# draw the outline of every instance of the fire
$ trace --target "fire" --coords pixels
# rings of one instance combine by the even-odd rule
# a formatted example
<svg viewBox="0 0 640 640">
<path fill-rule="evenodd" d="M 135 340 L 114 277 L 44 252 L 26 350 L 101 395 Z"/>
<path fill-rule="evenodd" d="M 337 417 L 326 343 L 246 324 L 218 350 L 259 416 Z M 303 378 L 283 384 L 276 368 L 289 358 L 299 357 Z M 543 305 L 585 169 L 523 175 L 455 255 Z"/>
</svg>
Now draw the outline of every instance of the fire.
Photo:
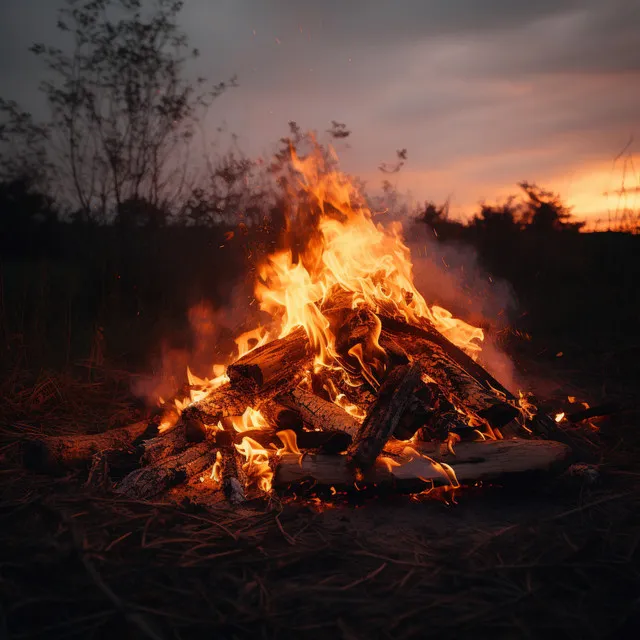
<svg viewBox="0 0 640 640">
<path fill-rule="evenodd" d="M 520 410 L 522 414 L 525 419 L 531 419 L 536 416 L 537 408 L 530 400 L 532 394 L 526 394 L 521 391 L 518 391 L 519 398 L 518 399 L 518 403 Z"/>
<path fill-rule="evenodd" d="M 414 285 L 410 252 L 401 237 L 401 225 L 395 223 L 386 228 L 374 222 L 371 211 L 363 205 L 363 198 L 345 175 L 326 165 L 320 149 L 316 147 L 312 153 L 301 159 L 292 148 L 291 157 L 297 191 L 292 196 L 287 230 L 291 237 L 304 240 L 297 246 L 279 251 L 268 258 L 261 268 L 255 293 L 261 308 L 279 321 L 281 338 L 300 326 L 304 328 L 317 354 L 317 362 L 327 366 L 335 366 L 338 357 L 329 321 L 321 308 L 336 291 L 346 292 L 351 298 L 352 309 L 364 305 L 399 316 L 414 324 L 431 323 L 455 344 L 475 357 L 480 350 L 484 335 L 482 330 L 453 317 L 451 313 L 437 306 L 429 307 Z M 363 374 L 368 381 L 374 383 L 381 364 L 363 358 L 362 352 L 354 348 L 351 354 L 359 360 Z M 378 344 L 378 356 L 384 353 Z M 377 339 L 373 336 L 374 352 Z"/>
<path fill-rule="evenodd" d="M 414 284 L 411 254 L 401 235 L 401 224 L 395 222 L 385 227 L 377 222 L 353 182 L 328 159 L 316 143 L 304 158 L 291 148 L 291 170 L 287 176 L 288 204 L 284 245 L 265 259 L 256 269 L 255 295 L 261 310 L 271 316 L 272 322 L 241 334 L 236 339 L 237 353 L 231 362 L 277 338 L 284 338 L 299 326 L 304 329 L 315 354 L 314 364 L 302 373 L 307 385 L 319 380 L 331 401 L 359 420 L 364 420 L 365 410 L 348 400 L 349 388 L 366 384 L 377 390 L 390 360 L 380 343 L 382 324 L 378 314 L 399 318 L 415 326 L 434 327 L 474 359 L 482 350 L 483 330 L 454 317 L 451 312 L 437 305 L 429 305 Z M 159 429 L 166 432 L 173 427 L 184 407 L 207 397 L 212 391 L 230 382 L 224 365 L 215 364 L 209 376 L 198 377 L 188 368 L 189 396 L 174 400 Z M 242 468 L 251 484 L 266 492 L 271 490 L 273 475 L 269 462 L 270 453 L 254 439 L 245 435 L 235 447 L 245 458 Z M 370 311 L 372 322 L 363 325 L 367 334 L 360 341 L 342 349 L 332 328 L 331 303 L 339 297 L 341 308 Z M 242 416 L 225 419 L 217 429 L 232 428 L 239 433 L 272 427 L 261 413 L 253 407 L 247 407 Z M 453 488 L 460 486 L 452 468 L 407 448 L 405 454 L 426 458 Z M 301 455 L 294 431 L 285 430 L 277 432 L 284 446 L 275 452 L 279 456 L 287 454 Z M 212 479 L 220 481 L 222 473 L 222 460 L 219 453 L 211 472 Z M 530 418 L 535 409 L 521 393 L 520 405 L 523 413 Z M 391 473 L 400 463 L 386 455 L 379 458 Z M 451 455 L 459 438 L 453 437 L 446 442 Z M 205 323 L 206 336 L 212 335 L 213 328 Z M 336 382 L 329 376 L 337 373 L 339 378 Z M 480 427 L 469 417 L 471 426 Z"/>
<path fill-rule="evenodd" d="M 269 464 L 269 453 L 257 442 L 249 437 L 244 437 L 241 443 L 234 445 L 239 452 L 245 456 L 246 461 L 243 465 L 243 470 L 247 476 L 249 484 L 254 484 L 261 490 L 266 493 L 270 492 L 272 486 L 273 472 Z"/>
<path fill-rule="evenodd" d="M 561 412 L 555 415 L 555 422 L 558 423 L 562 422 L 565 417 L 565 412 Z"/>
<path fill-rule="evenodd" d="M 297 434 L 292 430 L 283 430 L 277 432 L 277 435 L 283 443 L 283 447 L 277 450 L 277 455 L 288 454 L 302 455 L 302 453 L 299 449 L 297 443 Z"/>
<path fill-rule="evenodd" d="M 255 429 L 264 429 L 269 427 L 266 419 L 259 411 L 248 406 L 241 417 L 234 417 L 230 419 L 236 432 L 243 432 Z"/>
<path fill-rule="evenodd" d="M 212 468 L 211 475 L 210 477 L 216 482 L 220 482 L 222 478 L 222 456 L 219 450 L 216 454 L 216 460 Z"/>
</svg>

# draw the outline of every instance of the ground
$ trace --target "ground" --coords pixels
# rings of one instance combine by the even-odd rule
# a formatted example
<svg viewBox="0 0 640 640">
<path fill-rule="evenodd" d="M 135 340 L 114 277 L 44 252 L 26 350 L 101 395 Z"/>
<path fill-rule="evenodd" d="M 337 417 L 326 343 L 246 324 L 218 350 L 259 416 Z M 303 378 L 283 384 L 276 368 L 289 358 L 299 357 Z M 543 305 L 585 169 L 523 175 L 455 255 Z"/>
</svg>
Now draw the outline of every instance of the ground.
<svg viewBox="0 0 640 640">
<path fill-rule="evenodd" d="M 606 398 L 620 402 L 621 411 L 584 431 L 596 456 L 601 479 L 594 485 L 558 478 L 534 485 L 478 487 L 460 491 L 452 501 L 391 496 L 353 500 L 320 510 L 315 504 L 275 499 L 235 510 L 223 505 L 209 511 L 186 504 L 141 503 L 87 493 L 82 487 L 86 472 L 55 479 L 23 472 L 17 454 L 24 433 L 93 430 L 134 420 L 142 410 L 128 400 L 125 374 L 93 372 L 81 381 L 42 375 L 30 381 L 18 374 L 4 383 L 2 497 L 0 508 L 0 635 L 10 638 L 348 638 L 521 638 L 592 638 L 625 637 L 640 626 L 640 437 L 636 434 L 639 413 L 634 394 L 639 371 L 628 350 L 568 349 L 561 358 L 530 346 L 513 356 L 548 402 L 560 406 L 569 394 L 596 404 Z"/>
</svg>

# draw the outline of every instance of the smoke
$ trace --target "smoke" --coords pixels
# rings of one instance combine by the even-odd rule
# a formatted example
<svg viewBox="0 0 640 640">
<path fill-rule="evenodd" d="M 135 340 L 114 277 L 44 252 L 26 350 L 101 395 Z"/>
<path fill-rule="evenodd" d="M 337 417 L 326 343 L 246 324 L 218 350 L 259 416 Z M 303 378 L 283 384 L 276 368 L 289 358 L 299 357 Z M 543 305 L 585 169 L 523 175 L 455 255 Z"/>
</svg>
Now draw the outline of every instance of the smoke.
<svg viewBox="0 0 640 640">
<path fill-rule="evenodd" d="M 150 373 L 137 379 L 132 386 L 133 393 L 151 405 L 181 395 L 186 397 L 187 368 L 199 378 L 213 378 L 221 372 L 215 370 L 215 365 L 224 365 L 233 360 L 237 352 L 236 337 L 246 331 L 267 322 L 253 296 L 253 284 L 242 280 L 233 287 L 229 304 L 216 309 L 208 300 L 202 300 L 191 306 L 185 314 L 185 326 L 178 328 L 161 343 L 158 355 L 153 358 Z"/>
<path fill-rule="evenodd" d="M 430 304 L 444 307 L 460 318 L 473 325 L 483 327 L 485 338 L 479 360 L 486 369 L 509 390 L 513 392 L 521 386 L 513 363 L 500 347 L 500 338 L 509 328 L 510 320 L 518 310 L 515 293 L 508 282 L 494 278 L 482 268 L 477 253 L 473 247 L 456 242 L 443 242 L 438 240 L 428 226 L 405 218 L 403 225 L 405 241 L 410 250 L 414 267 L 414 280 L 416 287 Z"/>
</svg>

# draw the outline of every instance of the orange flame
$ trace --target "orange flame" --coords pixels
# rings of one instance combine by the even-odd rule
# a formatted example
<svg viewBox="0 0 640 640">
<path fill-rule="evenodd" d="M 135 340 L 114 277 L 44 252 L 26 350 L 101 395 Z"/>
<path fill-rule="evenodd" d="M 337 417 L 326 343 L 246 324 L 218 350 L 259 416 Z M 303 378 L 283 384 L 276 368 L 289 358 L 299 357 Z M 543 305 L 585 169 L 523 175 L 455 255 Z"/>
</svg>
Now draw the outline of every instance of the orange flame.
<svg viewBox="0 0 640 640">
<path fill-rule="evenodd" d="M 266 493 L 270 492 L 272 486 L 273 472 L 269 465 L 269 454 L 257 441 L 245 436 L 240 444 L 235 444 L 236 449 L 245 456 L 246 461 L 242 467 L 247 476 L 249 483 L 255 485 L 261 490 Z"/>
<path fill-rule="evenodd" d="M 235 430 L 240 433 L 246 431 L 256 429 L 263 429 L 268 428 L 268 424 L 263 415 L 258 411 L 248 406 L 241 417 L 232 417 L 231 422 Z"/>
<path fill-rule="evenodd" d="M 299 449 L 297 443 L 297 434 L 292 430 L 283 430 L 277 432 L 277 435 L 283 443 L 283 447 L 277 450 L 277 455 L 288 454 L 302 455 L 302 453 Z"/>
<path fill-rule="evenodd" d="M 271 255 L 261 269 L 256 292 L 261 308 L 280 320 L 281 326 L 280 336 L 285 336 L 296 327 L 303 326 L 321 361 L 328 366 L 335 360 L 334 341 L 327 318 L 321 312 L 321 306 L 336 287 L 351 294 L 354 307 L 362 302 L 375 309 L 384 308 L 415 324 L 427 321 L 434 325 L 455 344 L 474 355 L 481 349 L 483 331 L 453 317 L 451 313 L 437 306 L 429 307 L 413 283 L 412 264 L 408 247 L 402 241 L 400 224 L 393 224 L 386 228 L 374 222 L 370 210 L 361 204 L 363 198 L 345 175 L 327 165 L 318 147 L 304 159 L 291 150 L 291 160 L 301 194 L 292 198 L 292 212 L 288 219 L 289 231 L 304 235 L 307 244 L 295 256 L 292 248 Z"/>
<path fill-rule="evenodd" d="M 216 454 L 216 459 L 214 464 L 212 468 L 211 475 L 210 477 L 216 482 L 220 482 L 222 478 L 222 456 L 219 450 Z"/>
</svg>

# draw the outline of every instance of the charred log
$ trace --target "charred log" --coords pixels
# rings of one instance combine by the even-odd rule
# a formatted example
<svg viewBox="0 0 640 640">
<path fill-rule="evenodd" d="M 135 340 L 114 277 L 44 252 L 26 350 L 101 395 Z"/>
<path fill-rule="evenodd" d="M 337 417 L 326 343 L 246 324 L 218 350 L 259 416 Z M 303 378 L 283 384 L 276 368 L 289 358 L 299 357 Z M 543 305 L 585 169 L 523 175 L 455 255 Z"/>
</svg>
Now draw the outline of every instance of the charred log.
<svg viewBox="0 0 640 640">
<path fill-rule="evenodd" d="M 142 421 L 128 426 L 109 430 L 98 434 L 67 436 L 50 436 L 26 441 L 23 445 L 23 463 L 30 470 L 58 473 L 69 469 L 86 467 L 97 453 L 114 451 L 134 453 L 138 441 L 145 437 L 151 437 L 157 433 L 157 423 L 153 422 Z"/>
<path fill-rule="evenodd" d="M 342 431 L 352 436 L 356 434 L 360 426 L 359 422 L 342 408 L 331 402 L 324 400 L 316 395 L 302 388 L 295 388 L 288 392 L 277 396 L 276 400 L 283 405 L 298 412 L 304 423 L 315 429 Z"/>
<path fill-rule="evenodd" d="M 309 450 L 314 450 L 325 453 L 339 453 L 347 450 L 352 441 L 351 436 L 345 432 L 339 431 L 323 430 L 325 431 L 301 431 L 296 433 L 296 444 L 300 449 Z M 285 447 L 285 442 L 279 437 L 278 432 L 271 430 L 253 429 L 242 432 L 216 431 L 211 433 L 210 440 L 216 448 L 229 448 L 241 443 L 244 437 L 249 437 L 265 448 L 272 445 L 278 448 Z"/>
<path fill-rule="evenodd" d="M 453 345 L 447 350 L 437 342 L 418 337 L 410 333 L 393 335 L 383 329 L 380 342 L 384 349 L 389 343 L 399 344 L 415 360 L 419 362 L 425 375 L 436 383 L 455 404 L 475 414 L 480 418 L 485 420 L 493 427 L 504 426 L 519 414 L 518 409 L 508 401 L 510 394 L 505 390 L 506 395 L 498 396 L 502 388 L 492 387 L 492 378 L 469 357 Z M 453 359 L 448 351 L 461 356 L 462 363 Z M 478 368 L 484 373 L 483 378 L 479 379 L 475 377 L 475 372 Z M 472 371 L 465 369 L 469 362 L 473 363 Z"/>
<path fill-rule="evenodd" d="M 246 502 L 246 495 L 245 491 L 247 482 L 246 475 L 243 470 L 241 461 L 238 453 L 234 446 L 230 448 L 220 451 L 220 480 L 225 498 L 231 504 L 235 506 Z"/>
<path fill-rule="evenodd" d="M 214 390 L 205 398 L 186 407 L 182 415 L 183 421 L 197 421 L 207 425 L 214 425 L 223 418 L 233 416 L 241 416 L 249 406 L 254 406 L 256 399 L 253 393 L 245 389 L 234 388 L 230 385 L 226 384 Z"/>
<path fill-rule="evenodd" d="M 297 328 L 284 338 L 274 340 L 250 352 L 228 367 L 227 372 L 232 387 L 245 388 L 263 391 L 292 385 L 298 382 L 304 366 L 312 360 L 312 351 L 305 331 L 301 328 Z"/>
<path fill-rule="evenodd" d="M 153 438 L 141 442 L 137 447 L 141 464 L 146 465 L 150 465 L 181 452 L 189 446 L 190 442 L 187 438 L 184 424 L 179 423 L 170 431 L 161 434 Z"/>
<path fill-rule="evenodd" d="M 366 469 L 373 464 L 386 443 L 393 433 L 410 401 L 421 375 L 421 368 L 419 364 L 413 364 L 395 368 L 391 370 L 379 390 L 377 400 L 371 408 L 360 428 L 348 453 L 348 461 L 360 469 Z"/>
<path fill-rule="evenodd" d="M 127 475 L 116 488 L 115 492 L 132 499 L 144 500 L 149 499 L 176 485 L 183 483 L 193 476 L 204 471 L 207 467 L 211 467 L 215 461 L 216 453 L 207 442 L 188 448 L 183 452 L 165 459 L 152 465 L 140 468 Z"/>
</svg>

